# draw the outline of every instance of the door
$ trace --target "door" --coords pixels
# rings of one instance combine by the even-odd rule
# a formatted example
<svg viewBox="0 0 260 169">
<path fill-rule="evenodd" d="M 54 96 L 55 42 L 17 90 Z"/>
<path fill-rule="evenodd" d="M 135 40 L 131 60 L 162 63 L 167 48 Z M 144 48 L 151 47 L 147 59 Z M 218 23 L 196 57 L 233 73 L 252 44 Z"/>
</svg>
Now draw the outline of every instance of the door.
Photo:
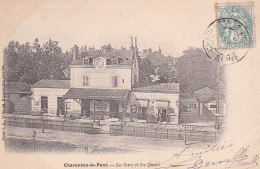
<svg viewBox="0 0 260 169">
<path fill-rule="evenodd" d="M 110 117 L 114 118 L 118 118 L 119 108 L 119 102 L 117 101 L 111 101 L 110 104 Z"/>
<path fill-rule="evenodd" d="M 46 113 L 48 112 L 48 97 L 44 96 L 41 96 L 41 112 Z"/>
<path fill-rule="evenodd" d="M 82 105 L 81 109 L 82 107 L 81 111 L 83 112 L 81 112 L 84 117 L 85 114 L 86 117 L 90 117 L 90 100 L 82 99 Z"/>
<path fill-rule="evenodd" d="M 158 120 L 159 122 L 163 122 L 166 121 L 167 117 L 167 110 L 165 109 L 158 109 Z"/>
<path fill-rule="evenodd" d="M 166 109 L 162 109 L 162 115 L 161 113 L 162 117 L 162 120 L 163 122 L 166 121 L 167 117 L 167 110 Z"/>
<path fill-rule="evenodd" d="M 57 97 L 57 116 L 59 116 L 59 114 L 60 114 L 64 115 L 65 107 L 65 103 L 63 97 Z"/>
<path fill-rule="evenodd" d="M 147 107 L 143 107 L 141 108 L 142 112 L 142 119 L 146 120 L 147 116 Z"/>
<path fill-rule="evenodd" d="M 145 120 L 147 119 L 147 107 L 139 107 L 138 110 L 138 119 Z"/>
</svg>

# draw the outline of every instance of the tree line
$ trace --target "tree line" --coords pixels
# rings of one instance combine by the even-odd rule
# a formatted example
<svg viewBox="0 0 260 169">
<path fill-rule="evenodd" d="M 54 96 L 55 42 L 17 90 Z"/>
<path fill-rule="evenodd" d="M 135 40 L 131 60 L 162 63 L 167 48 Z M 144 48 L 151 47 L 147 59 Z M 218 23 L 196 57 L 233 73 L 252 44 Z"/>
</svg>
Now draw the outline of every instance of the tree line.
<svg viewBox="0 0 260 169">
<path fill-rule="evenodd" d="M 140 71 L 141 81 L 146 82 L 151 81 L 150 76 L 155 74 L 159 76 L 158 83 L 162 83 L 175 82 L 180 83 L 180 90 L 184 93 L 191 93 L 191 94 L 195 91 L 204 87 L 209 87 L 216 90 L 217 84 L 216 80 L 217 76 L 217 63 L 210 60 L 202 49 L 198 48 L 189 47 L 187 50 L 183 51 L 183 55 L 173 62 L 171 57 L 165 57 L 160 59 L 165 60 L 162 64 L 158 65 L 153 64 L 153 61 L 148 58 L 140 61 Z M 220 83 L 222 84 L 221 88 L 225 88 L 224 84 L 225 78 L 224 67 L 220 67 Z"/>
<path fill-rule="evenodd" d="M 21 44 L 16 41 L 11 41 L 4 50 L 4 77 L 6 81 L 13 82 L 25 82 L 31 85 L 42 79 L 68 79 L 70 78 L 63 72 L 67 70 L 72 58 L 72 50 L 63 52 L 61 47 L 59 45 L 58 41 L 50 40 L 41 45 L 40 44 L 38 39 L 35 39 L 33 44 L 28 43 Z M 165 60 L 161 65 L 154 65 L 149 59 L 140 60 L 139 66 L 140 68 L 140 78 L 142 82 L 151 82 L 150 74 L 159 74 L 159 83 L 176 82 L 180 83 L 180 87 L 182 92 L 192 93 L 197 90 L 203 87 L 207 87 L 216 88 L 216 63 L 210 61 L 202 49 L 196 48 L 189 48 L 184 51 L 182 56 L 178 58 L 175 64 L 172 65 L 171 58 L 161 58 Z M 222 66 L 221 71 L 221 81 L 224 82 L 224 69 Z M 86 46 L 79 49 L 83 51 L 86 50 Z"/>
<path fill-rule="evenodd" d="M 42 79 L 68 79 L 63 72 L 68 66 L 71 60 L 72 55 L 71 52 L 63 52 L 57 41 L 50 40 L 42 45 L 39 44 L 39 40 L 36 38 L 33 44 L 28 43 L 21 44 L 16 41 L 11 41 L 8 45 L 4 50 L 4 72 L 5 80 L 9 82 L 25 82 L 31 85 Z"/>
</svg>

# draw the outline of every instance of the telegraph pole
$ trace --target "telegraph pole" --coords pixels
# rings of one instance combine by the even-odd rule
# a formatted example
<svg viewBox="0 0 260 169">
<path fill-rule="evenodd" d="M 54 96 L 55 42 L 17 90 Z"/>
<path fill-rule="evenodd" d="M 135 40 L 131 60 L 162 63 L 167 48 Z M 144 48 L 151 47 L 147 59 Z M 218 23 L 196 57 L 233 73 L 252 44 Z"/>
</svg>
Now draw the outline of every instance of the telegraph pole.
<svg viewBox="0 0 260 169">
<path fill-rule="evenodd" d="M 219 88 L 220 74 L 220 61 L 218 61 L 217 66 L 217 73 L 216 71 L 217 79 L 216 78 L 217 86 L 217 92 L 216 107 L 216 112 L 215 123 L 215 127 L 218 131 L 220 127 L 219 120 Z"/>
<path fill-rule="evenodd" d="M 95 100 L 93 99 L 94 110 L 93 113 L 93 125 L 95 122 Z"/>
</svg>

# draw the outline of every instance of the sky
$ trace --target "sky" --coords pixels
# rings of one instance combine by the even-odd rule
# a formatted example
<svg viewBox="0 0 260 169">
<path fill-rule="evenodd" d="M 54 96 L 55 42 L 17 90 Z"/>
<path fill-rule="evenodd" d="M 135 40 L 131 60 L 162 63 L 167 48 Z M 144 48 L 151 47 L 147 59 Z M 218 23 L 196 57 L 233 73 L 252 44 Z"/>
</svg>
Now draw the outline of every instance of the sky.
<svg viewBox="0 0 260 169">
<path fill-rule="evenodd" d="M 21 43 L 28 42 L 32 43 L 36 37 L 42 43 L 50 39 L 58 41 L 63 51 L 70 50 L 73 45 L 84 46 L 95 46 L 96 50 L 102 46 L 110 43 L 114 47 L 118 49 L 122 46 L 130 48 L 130 37 L 137 37 L 139 51 L 150 48 L 154 51 L 160 47 L 164 55 L 171 55 L 175 57 L 181 56 L 183 51 L 192 46 L 202 48 L 202 44 L 204 33 L 207 27 L 215 19 L 214 7 L 214 3 L 202 4 L 198 4 L 194 1 L 185 1 L 186 3 L 179 3 L 180 1 L 150 1 L 84 1 L 80 0 L 72 1 L 65 0 L 52 2 L 47 0 L 42 3 L 32 12 L 30 16 L 26 18 L 8 38 L 8 42 L 11 40 L 19 41 Z"/>
</svg>

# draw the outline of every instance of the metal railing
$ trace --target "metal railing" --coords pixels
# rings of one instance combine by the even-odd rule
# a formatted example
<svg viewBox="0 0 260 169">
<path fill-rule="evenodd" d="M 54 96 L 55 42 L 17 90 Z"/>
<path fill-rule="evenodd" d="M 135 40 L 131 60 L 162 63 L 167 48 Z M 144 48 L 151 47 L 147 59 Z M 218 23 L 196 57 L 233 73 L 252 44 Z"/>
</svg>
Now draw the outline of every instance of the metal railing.
<svg viewBox="0 0 260 169">
<path fill-rule="evenodd" d="M 215 142 L 217 141 L 219 132 L 209 131 L 199 131 L 187 129 L 174 129 L 160 128 L 146 127 L 132 126 L 128 126 L 113 124 L 114 125 L 110 125 L 110 134 L 113 135 L 121 135 L 139 137 L 155 138 L 166 139 L 179 140 L 183 140 L 186 144 L 189 142 Z"/>
<path fill-rule="evenodd" d="M 83 122 L 63 121 L 51 119 L 30 118 L 23 117 L 5 117 L 4 120 L 4 124 L 5 126 L 9 126 L 25 128 L 39 128 L 43 130 L 43 133 L 45 129 L 57 130 L 66 131 L 84 132 L 87 133 L 93 133 L 93 124 L 91 123 Z"/>
</svg>

